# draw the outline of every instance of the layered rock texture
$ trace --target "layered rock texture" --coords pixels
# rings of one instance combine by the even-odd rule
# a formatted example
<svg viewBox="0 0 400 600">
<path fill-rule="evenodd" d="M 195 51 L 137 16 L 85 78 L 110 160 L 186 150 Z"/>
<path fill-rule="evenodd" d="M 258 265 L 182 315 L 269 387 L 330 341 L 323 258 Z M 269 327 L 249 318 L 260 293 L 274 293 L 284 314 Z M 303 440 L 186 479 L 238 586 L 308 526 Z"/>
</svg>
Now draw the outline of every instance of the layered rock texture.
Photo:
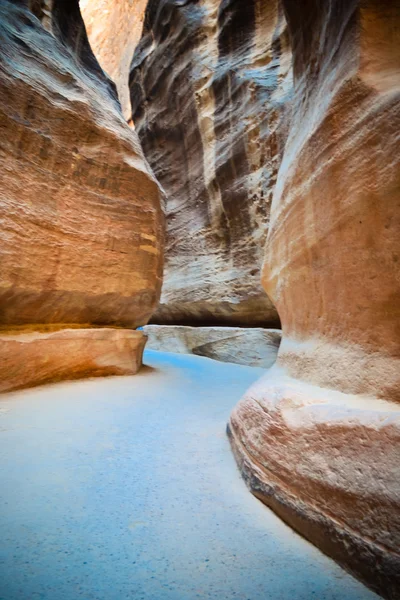
<svg viewBox="0 0 400 600">
<path fill-rule="evenodd" d="M 128 87 L 130 63 L 136 46 L 141 36 L 143 25 L 144 13 L 148 0 L 80 0 L 80 6 L 91 46 L 100 64 L 116 84 L 124 116 L 129 119 L 131 115 L 130 95 Z"/>
<path fill-rule="evenodd" d="M 146 337 L 141 331 L 136 331 L 111 328 L 81 328 L 53 330 L 47 331 L 9 331 L 0 335 L 0 392 L 67 379 L 75 379 L 91 376 L 122 375 L 135 374 L 141 366 Z"/>
<path fill-rule="evenodd" d="M 160 206 L 158 185 L 146 166 L 135 134 L 123 120 L 113 83 L 104 74 L 90 49 L 77 2 L 16 3 L 0 0 L 0 166 L 1 170 L 0 201 L 1 242 L 0 247 L 0 326 L 7 338 L 2 337 L 2 356 L 7 343 L 16 363 L 2 369 L 2 389 L 7 389 L 8 372 L 11 388 L 23 383 L 36 382 L 35 365 L 31 368 L 31 380 L 25 371 L 32 365 L 31 357 L 37 340 L 37 355 L 51 354 L 58 342 L 60 351 L 48 361 L 49 371 L 44 378 L 51 381 L 51 371 L 58 379 L 56 362 L 63 360 L 61 348 L 77 354 L 70 362 L 77 365 L 82 350 L 80 371 L 90 372 L 91 341 L 95 356 L 108 354 L 103 363 L 93 356 L 94 373 L 110 373 L 110 356 L 114 354 L 118 373 L 137 370 L 136 357 L 128 366 L 124 358 L 132 343 L 132 330 L 147 322 L 158 301 L 162 275 L 163 220 Z M 97 327 L 122 328 L 97 335 L 91 329 Z M 68 329 L 66 333 L 43 334 L 46 324 L 53 330 Z M 71 366 L 63 375 L 76 376 L 76 368 Z M 100 339 L 105 339 L 105 347 L 99 351 Z M 124 357 L 118 359 L 119 347 Z"/>
<path fill-rule="evenodd" d="M 232 415 L 229 428 L 234 452 L 253 492 L 296 529 L 387 598 L 400 598 L 400 275 L 399 268 L 400 246 L 400 4 L 395 0 L 339 1 L 283 0 L 293 52 L 294 94 L 289 134 L 274 194 L 263 274 L 263 285 L 278 309 L 282 322 L 283 338 L 276 365 L 245 396 Z"/>
<path fill-rule="evenodd" d="M 400 598 L 400 142 L 400 5 L 398 0 L 201 0 L 148 0 L 143 35 L 130 67 L 130 89 L 133 119 L 147 158 L 163 187 L 167 211 L 166 275 L 162 301 L 153 321 L 172 324 L 267 325 L 282 320 L 283 338 L 276 364 L 248 392 L 231 415 L 228 431 L 238 463 L 253 493 L 311 541 L 388 599 Z M 93 375 L 135 373 L 140 366 L 145 336 L 132 330 L 148 322 L 160 296 L 163 238 L 159 188 L 144 159 L 137 139 L 123 118 L 114 83 L 103 73 L 88 43 L 77 0 L 0 0 L 0 328 L 0 391 L 61 379 Z M 125 108 L 127 58 L 140 28 L 131 31 L 129 18 L 142 14 L 144 3 L 101 2 L 102 24 L 89 20 L 95 4 L 84 3 L 93 41 L 119 88 Z M 223 328 L 175 329 L 173 344 L 169 333 L 150 327 L 152 344 L 236 362 L 255 361 L 255 335 L 238 329 L 230 339 Z M 265 360 L 273 361 L 279 335 L 265 341 Z M 262 285 L 258 281 L 263 257 Z"/>
<path fill-rule="evenodd" d="M 143 328 L 148 340 L 148 348 L 161 351 L 197 355 L 221 361 L 256 367 L 269 368 L 275 363 L 281 339 L 281 330 L 254 328 L 212 327 L 197 327 L 166 325 L 148 325 Z"/>
<path fill-rule="evenodd" d="M 147 7 L 143 35 L 132 62 L 130 84 L 133 120 L 146 156 L 166 194 L 167 231 L 165 280 L 160 306 L 152 321 L 160 323 L 219 325 L 270 325 L 279 322 L 276 311 L 260 285 L 260 274 L 263 248 L 267 234 L 271 199 L 286 133 L 283 117 L 292 89 L 289 41 L 283 12 L 278 2 L 258 0 L 237 1 L 203 0 L 196 2 L 179 2 L 175 0 L 150 0 Z"/>
</svg>

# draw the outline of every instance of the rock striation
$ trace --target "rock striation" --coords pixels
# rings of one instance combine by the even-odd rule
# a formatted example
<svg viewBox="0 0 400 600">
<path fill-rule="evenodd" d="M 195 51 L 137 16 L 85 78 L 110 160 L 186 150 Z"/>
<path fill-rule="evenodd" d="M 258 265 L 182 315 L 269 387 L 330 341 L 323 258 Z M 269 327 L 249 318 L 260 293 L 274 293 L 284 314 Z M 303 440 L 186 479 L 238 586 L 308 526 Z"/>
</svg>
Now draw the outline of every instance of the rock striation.
<svg viewBox="0 0 400 600">
<path fill-rule="evenodd" d="M 111 328 L 81 328 L 53 330 L 47 331 L 8 331 L 0 335 L 0 392 L 69 379 L 77 379 L 89 376 L 126 375 L 135 375 L 141 366 L 144 348 L 147 338 L 141 331 L 136 331 Z"/>
<path fill-rule="evenodd" d="M 252 491 L 292 526 L 387 598 L 400 598 L 400 273 L 400 141 L 400 4 L 394 0 L 339 1 L 320 2 L 283 0 L 293 54 L 294 91 L 288 137 L 275 188 L 263 272 L 263 285 L 277 308 L 282 322 L 283 338 L 276 365 L 246 394 L 231 416 L 229 430 L 235 454 Z"/>
<path fill-rule="evenodd" d="M 130 95 L 128 87 L 130 63 L 136 46 L 141 36 L 145 9 L 148 0 L 80 0 L 80 6 L 91 47 L 100 64 L 116 85 L 124 116 L 128 120 L 131 115 Z"/>
<path fill-rule="evenodd" d="M 74 347 L 78 350 L 87 331 L 84 363 L 89 364 L 91 340 L 96 339 L 96 352 L 102 335 L 109 349 L 115 339 L 115 356 L 122 337 L 129 346 L 133 329 L 146 323 L 158 302 L 162 279 L 163 239 L 163 222 L 158 185 L 147 167 L 135 134 L 126 124 L 121 113 L 114 85 L 101 70 L 90 48 L 77 2 L 12 2 L 0 0 L 0 165 L 1 171 L 0 194 L 0 326 L 3 333 L 11 332 L 13 337 L 37 331 L 37 353 L 51 352 L 59 335 L 41 337 L 45 325 L 68 330 L 68 338 L 79 337 Z M 23 383 L 30 384 L 25 372 L 24 349 L 33 355 L 34 340 L 27 345 L 23 336 L 18 352 L 13 353 Z M 95 327 L 122 328 L 113 333 L 93 333 Z M 45 378 L 50 381 L 52 370 L 57 371 L 56 362 L 63 359 L 59 352 Z M 2 389 L 7 388 L 7 371 L 2 370 Z M 10 386 L 18 386 L 18 378 L 13 374 Z M 135 371 L 136 358 L 126 372 Z"/>
<path fill-rule="evenodd" d="M 148 339 L 148 348 L 159 351 L 198 355 L 221 361 L 268 369 L 275 363 L 281 339 L 281 331 L 274 329 L 248 328 L 218 327 L 197 327 L 166 325 L 147 325 L 143 329 Z"/>
<path fill-rule="evenodd" d="M 175 0 L 150 0 L 147 5 L 143 34 L 131 64 L 130 87 L 133 119 L 147 159 L 166 193 L 167 226 L 165 280 L 160 306 L 152 321 L 160 324 L 268 326 L 279 324 L 277 312 L 260 285 L 262 253 L 268 229 L 270 205 L 286 134 L 284 115 L 292 95 L 292 80 L 290 66 L 290 47 L 283 10 L 277 1 L 250 0 L 244 1 L 201 0 L 197 2 L 179 2 Z"/>
</svg>

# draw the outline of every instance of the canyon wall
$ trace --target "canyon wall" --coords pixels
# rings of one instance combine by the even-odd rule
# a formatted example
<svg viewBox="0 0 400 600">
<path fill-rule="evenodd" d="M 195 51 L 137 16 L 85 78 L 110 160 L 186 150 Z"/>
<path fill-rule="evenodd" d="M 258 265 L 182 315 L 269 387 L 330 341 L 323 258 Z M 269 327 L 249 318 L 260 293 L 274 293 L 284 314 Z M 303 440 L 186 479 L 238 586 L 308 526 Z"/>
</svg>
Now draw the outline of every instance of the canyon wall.
<svg viewBox="0 0 400 600">
<path fill-rule="evenodd" d="M 245 2 L 212 0 L 185 3 L 174 0 L 150 0 L 147 7 L 143 35 L 132 62 L 130 84 L 133 120 L 147 159 L 165 191 L 167 222 L 166 259 L 164 284 L 160 306 L 152 321 L 157 323 L 238 325 L 263 326 L 279 323 L 277 312 L 260 285 L 262 254 L 268 229 L 270 206 L 286 133 L 284 116 L 292 94 L 289 42 L 284 14 L 277 1 L 249 0 Z"/>
<path fill-rule="evenodd" d="M 1 241 L 0 248 L 0 390 L 64 378 L 91 374 L 132 373 L 137 370 L 144 342 L 143 334 L 131 331 L 147 322 L 158 302 L 162 282 L 163 222 L 158 185 L 147 167 L 135 134 L 128 126 L 122 116 L 114 85 L 101 70 L 90 48 L 77 1 L 15 2 L 0 0 L 0 167 L 1 171 L 0 198 Z M 102 330 L 98 335 L 93 328 L 119 328 Z"/>
<path fill-rule="evenodd" d="M 131 109 L 128 84 L 130 64 L 136 46 L 141 36 L 143 25 L 144 13 L 148 0 L 80 0 L 80 6 L 90 44 L 101 66 L 116 84 L 124 116 L 128 120 L 131 115 Z"/>
<path fill-rule="evenodd" d="M 223 362 L 227 362 L 268 369 L 275 363 L 281 339 L 281 331 L 274 329 L 252 328 L 219 327 L 215 326 L 210 327 L 169 325 L 147 325 L 143 329 L 148 339 L 147 348 L 159 351 L 168 352 L 199 355 Z"/>
<path fill-rule="evenodd" d="M 293 54 L 294 92 L 289 133 L 274 193 L 262 280 L 266 291 L 276 305 L 282 322 L 283 336 L 277 363 L 245 396 L 231 416 L 229 431 L 236 457 L 252 491 L 296 529 L 387 598 L 400 598 L 400 237 L 400 6 L 397 1 L 283 0 Z"/>
<path fill-rule="evenodd" d="M 131 115 L 147 158 L 163 188 L 167 215 L 166 270 L 162 301 L 153 321 L 174 324 L 272 325 L 282 319 L 283 339 L 276 364 L 245 396 L 231 416 L 228 429 L 235 456 L 252 492 L 297 530 L 388 599 L 400 597 L 400 274 L 400 144 L 400 6 L 397 0 L 267 0 L 148 1 L 143 34 L 130 68 Z M 145 339 L 135 328 L 146 324 L 157 305 L 162 281 L 163 225 L 159 188 L 144 159 L 135 134 L 123 119 L 114 83 L 103 73 L 88 43 L 77 0 L 66 3 L 61 0 L 0 1 L 0 224 L 0 390 L 85 375 L 134 373 L 139 368 Z M 121 27 L 116 38 L 93 21 L 92 38 L 111 43 L 105 51 L 121 90 L 130 31 Z M 203 345 L 214 355 L 222 348 L 213 340 Z M 127 4 L 117 4 L 116 15 L 123 15 Z"/>
</svg>

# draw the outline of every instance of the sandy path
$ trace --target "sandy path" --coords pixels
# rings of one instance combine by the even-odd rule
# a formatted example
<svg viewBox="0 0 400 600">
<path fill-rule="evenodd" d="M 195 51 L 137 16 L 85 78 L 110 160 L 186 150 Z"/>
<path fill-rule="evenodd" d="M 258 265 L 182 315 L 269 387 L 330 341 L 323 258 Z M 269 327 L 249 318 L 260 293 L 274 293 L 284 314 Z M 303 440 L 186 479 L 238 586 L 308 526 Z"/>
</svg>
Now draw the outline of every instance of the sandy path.
<svg viewBox="0 0 400 600">
<path fill-rule="evenodd" d="M 150 366 L 134 377 L 102 379 L 60 384 L 2 396 L 0 400 L 0 600 L 190 600 L 194 599 L 237 600 L 365 600 L 378 598 L 291 530 L 248 492 L 238 473 L 224 431 L 231 408 L 263 370 L 216 362 L 200 357 L 147 352 L 145 361 Z"/>
</svg>

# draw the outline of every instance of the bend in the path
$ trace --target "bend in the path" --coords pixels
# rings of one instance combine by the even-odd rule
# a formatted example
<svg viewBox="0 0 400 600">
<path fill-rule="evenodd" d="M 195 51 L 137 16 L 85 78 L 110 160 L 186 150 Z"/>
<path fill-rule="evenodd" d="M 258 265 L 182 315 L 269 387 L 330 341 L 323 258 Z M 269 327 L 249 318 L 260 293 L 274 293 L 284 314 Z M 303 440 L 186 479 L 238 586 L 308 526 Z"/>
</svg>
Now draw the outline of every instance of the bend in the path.
<svg viewBox="0 0 400 600">
<path fill-rule="evenodd" d="M 4 396 L 0 399 L 1 502 L 0 599 L 7 600 L 193 600 L 199 598 L 206 600 L 371 600 L 377 597 L 291 530 L 248 492 L 237 471 L 224 430 L 230 411 L 247 387 L 263 372 L 259 369 L 225 364 L 198 357 L 147 352 L 147 367 L 136 377 L 103 379 L 55 385 Z"/>
</svg>

